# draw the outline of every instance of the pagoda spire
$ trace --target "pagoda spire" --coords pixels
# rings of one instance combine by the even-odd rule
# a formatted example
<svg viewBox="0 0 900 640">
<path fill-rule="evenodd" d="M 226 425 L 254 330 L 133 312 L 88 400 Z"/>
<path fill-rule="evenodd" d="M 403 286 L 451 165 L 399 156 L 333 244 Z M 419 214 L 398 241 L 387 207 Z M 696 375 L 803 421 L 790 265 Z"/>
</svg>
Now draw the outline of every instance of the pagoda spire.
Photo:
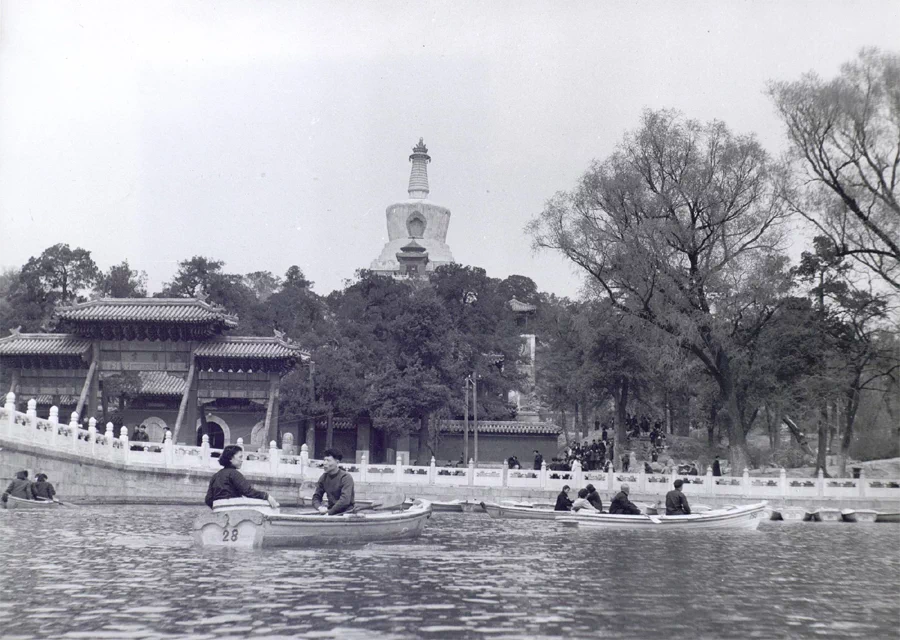
<svg viewBox="0 0 900 640">
<path fill-rule="evenodd" d="M 423 199 L 427 198 L 429 194 L 429 189 L 427 171 L 427 165 L 431 159 L 421 136 L 418 143 L 413 149 L 413 154 L 408 157 L 412 164 L 408 192 L 410 198 Z"/>
</svg>

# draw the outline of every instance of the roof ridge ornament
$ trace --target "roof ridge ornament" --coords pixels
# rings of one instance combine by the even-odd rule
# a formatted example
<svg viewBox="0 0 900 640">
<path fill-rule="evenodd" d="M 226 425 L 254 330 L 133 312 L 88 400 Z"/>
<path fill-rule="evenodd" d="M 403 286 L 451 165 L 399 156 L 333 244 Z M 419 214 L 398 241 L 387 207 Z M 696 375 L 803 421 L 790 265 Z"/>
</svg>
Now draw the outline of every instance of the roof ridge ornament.
<svg viewBox="0 0 900 640">
<path fill-rule="evenodd" d="M 19 336 L 21 332 L 22 327 L 23 326 L 19 325 L 17 327 L 9 329 L 11 337 L 12 336 Z"/>
</svg>

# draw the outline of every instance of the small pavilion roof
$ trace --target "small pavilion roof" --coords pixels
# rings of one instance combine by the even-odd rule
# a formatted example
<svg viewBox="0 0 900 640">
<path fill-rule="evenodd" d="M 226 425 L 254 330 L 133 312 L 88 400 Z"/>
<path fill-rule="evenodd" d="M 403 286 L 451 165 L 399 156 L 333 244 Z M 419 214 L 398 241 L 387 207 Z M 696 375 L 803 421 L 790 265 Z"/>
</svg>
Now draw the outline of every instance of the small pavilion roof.
<svg viewBox="0 0 900 640">
<path fill-rule="evenodd" d="M 522 302 L 516 299 L 517 298 L 513 298 L 507 303 L 513 312 L 520 313 L 534 312 L 537 307 L 533 304 Z"/>
<path fill-rule="evenodd" d="M 186 384 L 185 379 L 175 375 L 172 375 L 164 371 L 140 371 L 139 375 L 141 382 L 140 394 L 147 396 L 183 396 Z"/>
<path fill-rule="evenodd" d="M 226 312 L 223 308 L 200 299 L 189 298 L 105 298 L 58 308 L 55 314 L 59 320 L 65 322 L 93 322 L 152 323 L 199 324 L 216 323 L 228 328 L 237 327 L 237 317 Z"/>
<path fill-rule="evenodd" d="M 72 334 L 58 333 L 21 333 L 14 331 L 10 336 L 0 339 L 0 356 L 35 356 L 42 355 L 85 356 L 91 349 L 91 341 Z"/>
</svg>

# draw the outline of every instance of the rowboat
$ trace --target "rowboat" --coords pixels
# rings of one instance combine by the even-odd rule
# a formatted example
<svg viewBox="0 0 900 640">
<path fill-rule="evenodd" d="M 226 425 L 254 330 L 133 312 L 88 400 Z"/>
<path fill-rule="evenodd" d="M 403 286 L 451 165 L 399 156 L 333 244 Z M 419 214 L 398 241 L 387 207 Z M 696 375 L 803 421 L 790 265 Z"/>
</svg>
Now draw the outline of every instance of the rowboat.
<svg viewBox="0 0 900 640">
<path fill-rule="evenodd" d="M 480 501 L 470 501 L 468 500 L 462 503 L 462 508 L 463 512 L 468 513 L 484 513 L 485 511 Z"/>
<path fill-rule="evenodd" d="M 542 508 L 536 508 L 532 506 L 517 506 L 510 504 L 501 504 L 481 502 L 482 507 L 492 518 L 499 519 L 520 519 L 543 520 L 556 520 L 558 515 L 565 515 L 571 513 Z"/>
<path fill-rule="evenodd" d="M 784 507 L 780 509 L 781 519 L 788 522 L 800 522 L 804 520 L 807 512 L 805 508 L 799 507 Z"/>
<path fill-rule="evenodd" d="M 730 528 L 755 530 L 764 518 L 764 513 L 767 503 L 762 502 L 749 505 L 725 507 L 698 514 L 673 516 L 629 515 L 616 515 L 580 512 L 576 514 L 567 513 L 557 517 L 557 522 L 566 526 L 576 526 L 580 528 L 637 529 L 707 529 Z"/>
<path fill-rule="evenodd" d="M 406 510 L 400 508 L 382 512 L 348 513 L 332 516 L 315 513 L 282 514 L 279 509 L 272 509 L 266 501 L 242 498 L 214 502 L 214 510 L 199 516 L 193 523 L 194 542 L 205 547 L 266 548 L 273 547 L 295 547 L 402 540 L 419 536 L 432 512 L 431 503 L 421 500 Z"/>
<path fill-rule="evenodd" d="M 878 512 L 874 510 L 862 509 L 858 510 L 844 509 L 841 514 L 845 522 L 864 523 L 875 523 Z"/>
<path fill-rule="evenodd" d="M 814 508 L 812 509 L 806 509 L 804 514 L 803 521 L 808 522 L 815 522 L 819 521 L 818 510 Z"/>
<path fill-rule="evenodd" d="M 8 509 L 43 510 L 48 509 L 57 508 L 61 505 L 59 503 L 51 500 L 31 500 L 8 496 L 6 507 Z"/>
<path fill-rule="evenodd" d="M 884 522 L 889 523 L 896 523 L 900 522 L 900 512 L 895 511 L 891 512 L 877 512 L 876 523 L 882 523 Z"/>
<path fill-rule="evenodd" d="M 823 507 L 817 509 L 816 514 L 819 522 L 828 522 L 832 523 L 837 522 L 843 522 L 842 512 L 839 509 Z"/>
<path fill-rule="evenodd" d="M 447 502 L 431 501 L 432 509 L 433 512 L 458 512 L 460 513 L 464 511 L 464 503 L 457 499 Z M 403 504 L 406 509 L 410 507 L 416 502 L 411 498 L 407 498 Z"/>
</svg>

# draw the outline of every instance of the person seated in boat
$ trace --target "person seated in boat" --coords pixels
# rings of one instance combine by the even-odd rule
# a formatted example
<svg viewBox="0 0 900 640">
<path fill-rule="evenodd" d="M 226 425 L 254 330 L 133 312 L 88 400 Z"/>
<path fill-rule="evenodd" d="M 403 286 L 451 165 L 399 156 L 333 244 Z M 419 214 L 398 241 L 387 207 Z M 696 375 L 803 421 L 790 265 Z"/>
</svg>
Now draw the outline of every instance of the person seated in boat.
<svg viewBox="0 0 900 640">
<path fill-rule="evenodd" d="M 8 497 L 13 497 L 25 500 L 34 500 L 35 498 L 33 493 L 32 484 L 28 479 L 28 470 L 23 470 L 16 473 L 15 479 L 11 481 L 6 490 L 0 498 L 4 504 L 8 502 Z"/>
<path fill-rule="evenodd" d="M 55 489 L 52 484 L 48 482 L 48 475 L 41 473 L 36 476 L 36 480 L 32 487 L 32 491 L 35 498 L 57 502 L 55 495 L 56 494 Z"/>
<path fill-rule="evenodd" d="M 623 483 L 620 488 L 620 492 L 615 496 L 611 503 L 609 510 L 609 514 L 622 515 L 640 515 L 642 510 L 629 500 L 628 496 L 630 492 L 630 488 L 627 483 Z"/>
<path fill-rule="evenodd" d="M 572 511 L 578 512 L 582 510 L 592 512 L 598 511 L 591 504 L 587 499 L 588 493 L 586 489 L 581 489 L 578 493 L 578 498 L 572 503 Z"/>
<path fill-rule="evenodd" d="M 265 492 L 255 490 L 239 470 L 243 462 L 243 449 L 236 445 L 228 445 L 223 450 L 218 460 L 223 469 L 220 470 L 211 478 L 205 500 L 206 505 L 213 509 L 213 503 L 217 500 L 245 497 L 257 499 L 266 500 L 272 508 L 278 508 L 279 504 L 274 497 Z"/>
<path fill-rule="evenodd" d="M 570 511 L 573 504 L 573 501 L 568 497 L 569 485 L 564 485 L 560 493 L 557 497 L 555 508 L 554 511 Z"/>
<path fill-rule="evenodd" d="M 687 515 L 691 514 L 691 510 L 685 495 L 682 493 L 681 488 L 683 485 L 683 479 L 676 479 L 674 482 L 674 489 L 670 491 L 666 494 L 666 515 Z"/>
<path fill-rule="evenodd" d="M 331 448 L 323 451 L 324 472 L 318 480 L 317 487 L 312 499 L 313 506 L 321 513 L 329 515 L 338 515 L 353 509 L 355 505 L 354 486 L 354 481 L 351 475 L 339 467 L 339 463 L 342 459 L 342 454 L 339 450 Z M 329 507 L 322 504 L 322 497 L 327 495 Z"/>
<path fill-rule="evenodd" d="M 593 484 L 588 484 L 585 488 L 587 493 L 586 498 L 593 508 L 598 511 L 602 511 L 603 507 L 601 499 Z"/>
</svg>

